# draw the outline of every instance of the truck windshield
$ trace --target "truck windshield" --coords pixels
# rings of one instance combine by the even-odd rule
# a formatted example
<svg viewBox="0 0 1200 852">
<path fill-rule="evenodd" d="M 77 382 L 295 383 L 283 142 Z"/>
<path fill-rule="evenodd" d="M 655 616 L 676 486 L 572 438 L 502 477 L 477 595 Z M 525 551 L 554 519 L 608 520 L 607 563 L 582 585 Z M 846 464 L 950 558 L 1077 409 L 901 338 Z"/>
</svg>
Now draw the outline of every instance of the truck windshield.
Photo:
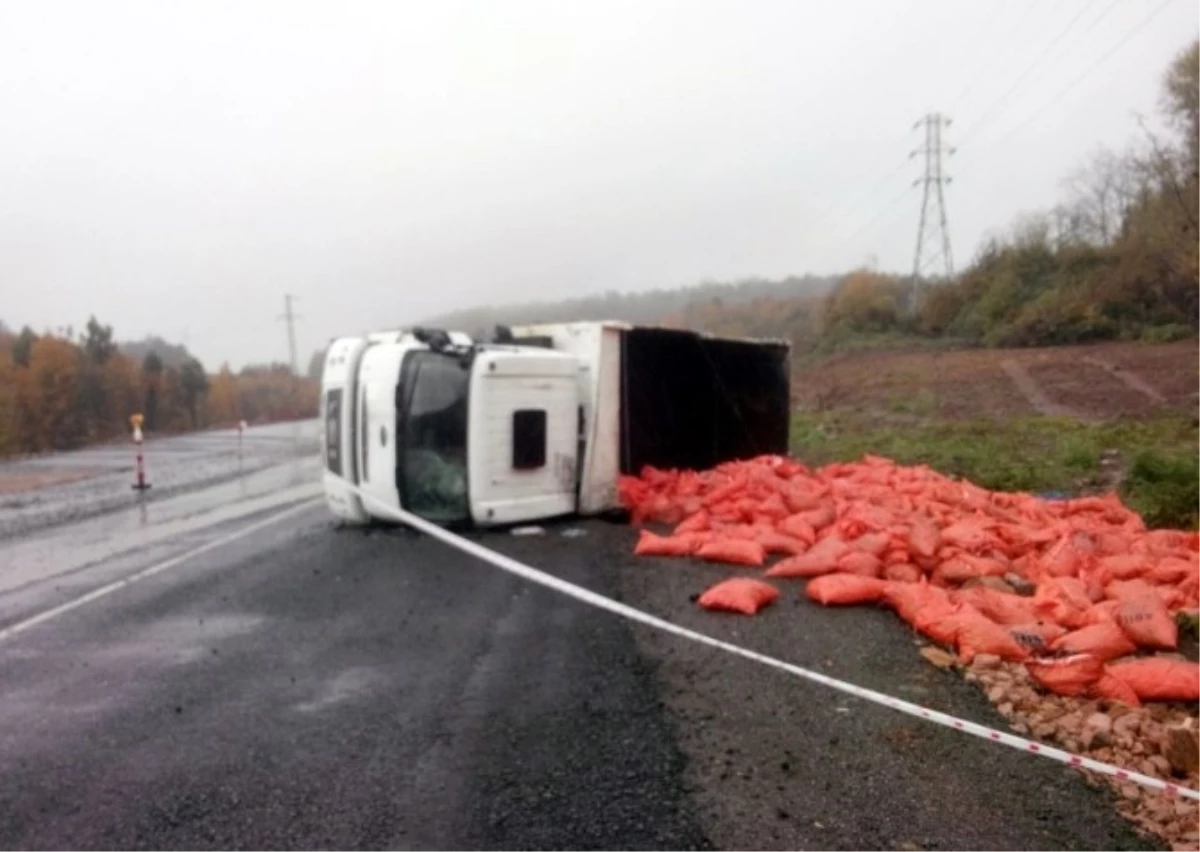
<svg viewBox="0 0 1200 852">
<path fill-rule="evenodd" d="M 403 507 L 433 523 L 448 524 L 464 522 L 469 519 L 466 460 L 469 371 L 458 359 L 433 352 L 412 352 L 405 360 L 400 383 L 402 403 L 398 412 L 397 433 L 400 437 L 397 460 L 397 482 Z"/>
</svg>

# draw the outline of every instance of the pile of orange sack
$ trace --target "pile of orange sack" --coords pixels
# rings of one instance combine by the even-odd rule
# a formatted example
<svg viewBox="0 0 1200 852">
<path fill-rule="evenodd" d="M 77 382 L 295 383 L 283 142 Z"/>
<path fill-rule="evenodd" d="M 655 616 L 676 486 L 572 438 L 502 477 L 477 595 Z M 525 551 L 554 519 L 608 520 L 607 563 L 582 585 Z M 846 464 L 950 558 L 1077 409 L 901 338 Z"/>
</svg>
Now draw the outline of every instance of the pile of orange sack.
<svg viewBox="0 0 1200 852">
<path fill-rule="evenodd" d="M 691 557 L 758 570 L 761 578 L 740 574 L 708 589 L 697 601 L 707 608 L 753 614 L 779 597 L 779 589 L 766 580 L 806 579 L 808 597 L 822 604 L 875 604 L 890 607 L 917 632 L 956 651 L 965 664 L 982 653 L 1024 663 L 1041 687 L 1059 694 L 1109 698 L 1126 702 L 1200 700 L 1200 666 L 1173 654 L 1179 641 L 1175 613 L 1195 610 L 1200 602 L 1200 537 L 1194 532 L 1151 530 L 1114 495 L 1050 501 L 1027 494 L 995 492 L 945 477 L 924 466 L 907 467 L 879 457 L 812 470 L 795 460 L 765 456 L 700 472 L 646 468 L 640 477 L 621 477 L 619 493 L 635 524 L 665 524 L 671 531 L 640 530 L 637 555 Z"/>
</svg>

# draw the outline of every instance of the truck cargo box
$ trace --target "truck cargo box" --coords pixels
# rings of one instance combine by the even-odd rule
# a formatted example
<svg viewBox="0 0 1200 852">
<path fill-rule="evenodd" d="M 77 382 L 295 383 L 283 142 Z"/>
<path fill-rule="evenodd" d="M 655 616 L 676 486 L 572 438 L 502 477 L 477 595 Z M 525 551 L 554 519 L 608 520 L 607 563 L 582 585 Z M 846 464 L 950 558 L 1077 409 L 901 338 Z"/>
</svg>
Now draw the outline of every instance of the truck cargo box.
<svg viewBox="0 0 1200 852">
<path fill-rule="evenodd" d="M 585 365 L 578 380 L 585 432 L 579 491 L 579 513 L 592 514 L 618 508 L 617 483 L 620 473 L 637 473 L 645 466 L 705 469 L 725 461 L 769 453 L 782 454 L 788 451 L 790 412 L 790 347 L 787 341 L 739 339 L 688 331 L 607 321 L 522 326 L 511 329 L 514 343 L 548 347 L 576 356 Z"/>
</svg>

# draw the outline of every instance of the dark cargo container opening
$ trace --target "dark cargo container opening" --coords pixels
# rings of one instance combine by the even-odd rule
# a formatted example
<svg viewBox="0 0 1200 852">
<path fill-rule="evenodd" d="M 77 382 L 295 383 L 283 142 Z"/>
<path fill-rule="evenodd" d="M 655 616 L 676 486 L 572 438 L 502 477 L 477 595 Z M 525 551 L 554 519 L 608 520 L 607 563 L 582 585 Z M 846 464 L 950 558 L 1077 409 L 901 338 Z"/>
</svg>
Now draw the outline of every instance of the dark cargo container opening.
<svg viewBox="0 0 1200 852">
<path fill-rule="evenodd" d="M 662 329 L 632 329 L 623 334 L 621 385 L 621 473 L 637 474 L 646 464 L 661 468 L 707 469 L 725 461 L 747 458 L 766 453 L 784 454 L 788 451 L 790 403 L 789 353 L 786 344 L 707 338 L 693 332 Z"/>
</svg>

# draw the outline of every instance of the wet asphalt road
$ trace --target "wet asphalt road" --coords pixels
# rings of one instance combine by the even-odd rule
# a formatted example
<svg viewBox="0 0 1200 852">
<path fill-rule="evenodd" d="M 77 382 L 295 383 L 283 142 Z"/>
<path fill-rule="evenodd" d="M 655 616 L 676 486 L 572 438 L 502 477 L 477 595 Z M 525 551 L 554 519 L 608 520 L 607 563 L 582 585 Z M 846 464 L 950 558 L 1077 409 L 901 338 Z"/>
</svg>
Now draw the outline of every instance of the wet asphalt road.
<svg viewBox="0 0 1200 852">
<path fill-rule="evenodd" d="M 335 532 L 320 506 L 280 526 L 13 638 L 1 651 L 0 761 L 6 768 L 0 796 L 0 844 L 7 848 L 596 848 L 697 848 L 705 840 L 681 790 L 682 759 L 648 673 L 623 625 L 479 566 L 425 539 Z"/>
<path fill-rule="evenodd" d="M 135 506 L 146 506 L 215 484 L 243 479 L 256 472 L 270 470 L 289 460 L 315 457 L 318 451 L 318 423 L 315 419 L 250 427 L 240 438 L 236 430 L 215 430 L 168 437 L 148 436 L 143 446 L 146 479 L 151 487 L 140 494 L 131 488 L 135 478 L 135 446 L 128 441 L 74 451 L 0 462 L 0 540 L 72 523 Z M 10 491 L 4 484 L 40 476 L 63 480 L 48 487 Z"/>
<path fill-rule="evenodd" d="M 7 848 L 1144 848 L 1102 795 L 1054 764 L 940 729 L 640 628 L 474 562 L 430 540 L 395 531 L 339 531 L 319 503 L 305 509 L 293 462 L 274 490 L 238 496 L 212 488 L 160 502 L 164 528 L 184 531 L 143 543 L 133 519 L 99 557 L 62 526 L 0 545 L 0 631 L 105 583 L 226 537 L 284 507 L 300 507 L 293 515 L 0 641 L 0 847 Z M 798 599 L 796 585 L 765 616 L 751 620 L 703 614 L 687 598 L 724 573 L 720 568 L 632 558 L 629 529 L 588 521 L 583 538 L 565 539 L 556 525 L 540 540 L 482 535 L 483 541 L 594 590 L 786 659 L 991 724 L 1003 724 L 972 685 L 920 662 L 908 632 L 887 612 L 819 610 Z M 4 584 L 30 553 L 45 555 L 63 535 L 68 543 L 45 562 L 70 568 Z"/>
</svg>

